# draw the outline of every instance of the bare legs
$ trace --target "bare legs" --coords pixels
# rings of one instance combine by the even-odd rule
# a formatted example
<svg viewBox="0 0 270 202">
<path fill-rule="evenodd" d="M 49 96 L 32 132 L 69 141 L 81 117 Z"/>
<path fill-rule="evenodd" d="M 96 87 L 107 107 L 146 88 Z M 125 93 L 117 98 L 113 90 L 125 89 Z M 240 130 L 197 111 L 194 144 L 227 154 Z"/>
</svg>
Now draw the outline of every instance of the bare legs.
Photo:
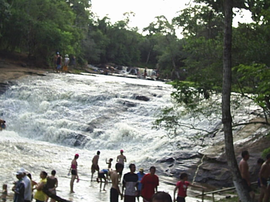
<svg viewBox="0 0 270 202">
<path fill-rule="evenodd" d="M 73 189 L 74 185 L 74 182 L 76 178 L 76 175 L 72 175 L 71 177 L 70 186 L 70 193 L 75 193 Z"/>
</svg>

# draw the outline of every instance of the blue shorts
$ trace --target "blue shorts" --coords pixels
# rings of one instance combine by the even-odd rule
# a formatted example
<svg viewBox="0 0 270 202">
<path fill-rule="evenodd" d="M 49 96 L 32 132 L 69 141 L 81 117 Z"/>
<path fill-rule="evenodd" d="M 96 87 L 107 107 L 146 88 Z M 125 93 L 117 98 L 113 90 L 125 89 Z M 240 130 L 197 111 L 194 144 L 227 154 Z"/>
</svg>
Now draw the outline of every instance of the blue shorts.
<svg viewBox="0 0 270 202">
<path fill-rule="evenodd" d="M 61 69 L 61 65 L 57 65 L 57 69 Z"/>
</svg>

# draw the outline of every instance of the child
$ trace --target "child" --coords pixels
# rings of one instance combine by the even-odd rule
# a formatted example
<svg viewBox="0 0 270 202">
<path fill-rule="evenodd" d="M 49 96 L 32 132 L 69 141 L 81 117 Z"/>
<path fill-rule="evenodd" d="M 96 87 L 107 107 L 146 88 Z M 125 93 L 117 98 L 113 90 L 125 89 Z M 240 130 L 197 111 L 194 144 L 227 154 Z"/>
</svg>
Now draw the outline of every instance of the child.
<svg viewBox="0 0 270 202">
<path fill-rule="evenodd" d="M 7 184 L 3 184 L 2 191 L 2 195 L 1 196 L 2 202 L 6 202 L 8 193 L 7 192 Z"/>
<path fill-rule="evenodd" d="M 108 169 L 111 169 L 111 165 L 113 160 L 111 157 L 108 162 L 106 158 L 106 164 L 108 164 Z"/>
<path fill-rule="evenodd" d="M 185 198 L 187 195 L 187 190 L 188 186 L 191 186 L 204 189 L 204 187 L 199 186 L 192 184 L 186 180 L 188 180 L 188 174 L 186 173 L 181 173 L 180 177 L 180 181 L 178 181 L 174 190 L 174 202 L 175 200 L 175 194 L 177 189 L 178 189 L 177 200 L 177 202 L 185 202 Z"/>
</svg>

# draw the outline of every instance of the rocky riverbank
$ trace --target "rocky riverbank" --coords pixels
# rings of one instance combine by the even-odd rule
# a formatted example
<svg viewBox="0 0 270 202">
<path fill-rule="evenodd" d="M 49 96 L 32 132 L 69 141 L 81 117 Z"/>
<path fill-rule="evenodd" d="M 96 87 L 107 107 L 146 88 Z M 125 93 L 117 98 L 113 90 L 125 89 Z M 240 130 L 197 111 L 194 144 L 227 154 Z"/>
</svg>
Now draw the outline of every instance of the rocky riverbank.
<svg viewBox="0 0 270 202">
<path fill-rule="evenodd" d="M 50 69 L 42 69 L 30 67 L 27 66 L 27 64 L 21 61 L 13 61 L 9 59 L 6 59 L 0 58 L 0 73 L 1 71 L 0 78 L 0 94 L 1 94 L 5 91 L 7 87 L 11 85 L 15 80 L 27 75 L 39 75 L 43 76 Z"/>
<path fill-rule="evenodd" d="M 182 150 L 162 159 L 158 160 L 162 165 L 163 168 L 169 168 L 167 172 L 174 176 L 178 176 L 182 172 L 188 172 L 190 175 L 190 180 L 194 179 L 197 182 L 209 185 L 216 189 L 224 187 L 229 187 L 233 186 L 232 178 L 229 166 L 227 164 L 224 141 L 222 140 L 224 135 L 222 132 L 218 134 L 217 133 L 215 138 L 221 140 L 215 141 L 212 145 L 202 149 L 199 153 L 191 155 L 188 151 Z M 257 160 L 262 157 L 263 150 L 270 147 L 270 126 L 258 122 L 263 122 L 264 120 L 260 118 L 256 118 L 251 121 L 250 124 L 242 126 L 234 133 L 234 139 L 235 151 L 237 162 L 241 161 L 241 151 L 248 150 L 250 154 L 250 158 L 248 162 L 251 176 L 251 181 L 256 183 L 258 176 L 258 169 Z M 182 162 L 191 162 L 185 164 Z M 193 163 L 197 161 L 197 165 Z"/>
</svg>

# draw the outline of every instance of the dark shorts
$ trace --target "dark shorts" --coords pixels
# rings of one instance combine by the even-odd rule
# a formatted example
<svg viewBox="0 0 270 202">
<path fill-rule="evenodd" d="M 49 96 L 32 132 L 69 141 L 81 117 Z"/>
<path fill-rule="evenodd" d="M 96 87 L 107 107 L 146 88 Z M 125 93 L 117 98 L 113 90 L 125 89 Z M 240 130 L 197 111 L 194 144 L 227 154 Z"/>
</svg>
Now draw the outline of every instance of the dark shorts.
<svg viewBox="0 0 270 202">
<path fill-rule="evenodd" d="M 135 202 L 136 198 L 136 196 L 131 196 L 125 195 L 124 198 L 124 202 Z"/>
<path fill-rule="evenodd" d="M 250 187 L 245 179 L 243 179 L 244 184 L 244 188 L 249 192 L 253 192 L 252 191 L 251 185 Z"/>
<path fill-rule="evenodd" d="M 97 165 L 92 164 L 91 168 L 91 172 L 94 173 L 95 171 L 99 171 L 99 166 Z"/>
<path fill-rule="evenodd" d="M 179 197 L 178 195 L 177 200 L 177 202 L 185 202 L 185 198 L 183 197 Z"/>
<path fill-rule="evenodd" d="M 98 178 L 105 178 L 105 173 L 98 173 Z"/>
<path fill-rule="evenodd" d="M 73 175 L 77 175 L 77 171 L 75 170 L 71 170 L 71 174 Z"/>
<path fill-rule="evenodd" d="M 117 190 L 115 188 L 111 188 L 110 191 L 110 202 L 118 202 L 119 195 Z"/>
<path fill-rule="evenodd" d="M 261 183 L 267 187 L 267 179 L 263 178 L 260 179 L 262 179 Z"/>
</svg>

